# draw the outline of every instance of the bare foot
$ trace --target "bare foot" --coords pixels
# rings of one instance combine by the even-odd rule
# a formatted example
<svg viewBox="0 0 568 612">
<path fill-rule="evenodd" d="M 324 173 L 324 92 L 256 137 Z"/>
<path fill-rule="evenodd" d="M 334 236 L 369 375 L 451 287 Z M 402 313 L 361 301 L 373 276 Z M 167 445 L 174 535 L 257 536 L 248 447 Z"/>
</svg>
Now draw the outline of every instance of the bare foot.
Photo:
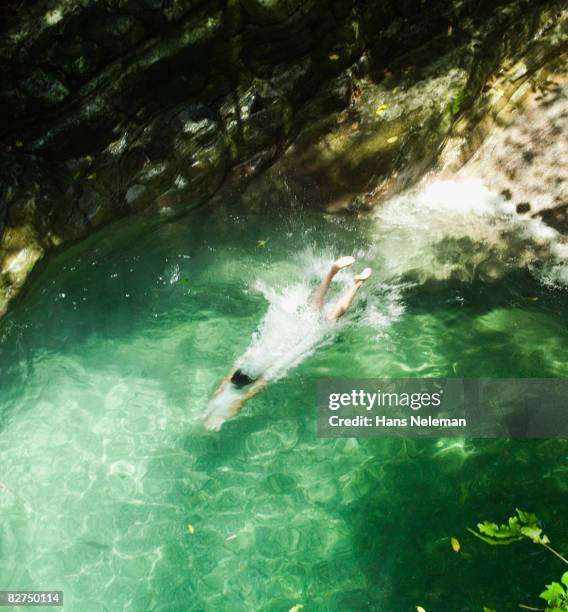
<svg viewBox="0 0 568 612">
<path fill-rule="evenodd" d="M 355 258 L 351 256 L 344 256 L 334 262 L 331 267 L 332 272 L 335 273 L 346 267 L 351 266 L 355 262 Z"/>
<path fill-rule="evenodd" d="M 372 269 L 368 267 L 369 268 L 366 268 L 359 274 L 355 277 L 355 281 L 358 282 L 362 282 L 368 279 L 372 274 Z"/>
</svg>

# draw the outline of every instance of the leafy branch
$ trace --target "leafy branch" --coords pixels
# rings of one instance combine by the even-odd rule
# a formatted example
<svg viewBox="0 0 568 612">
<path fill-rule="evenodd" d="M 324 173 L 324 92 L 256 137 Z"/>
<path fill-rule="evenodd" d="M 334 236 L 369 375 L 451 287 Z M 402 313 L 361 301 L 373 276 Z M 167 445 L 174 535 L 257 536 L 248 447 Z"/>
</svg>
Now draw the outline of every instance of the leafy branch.
<svg viewBox="0 0 568 612">
<path fill-rule="evenodd" d="M 538 545 L 542 546 L 568 565 L 568 559 L 550 546 L 550 540 L 539 525 L 540 521 L 535 514 L 516 509 L 517 515 L 509 518 L 507 523 L 499 525 L 488 521 L 478 523 L 476 531 L 468 527 L 469 532 L 479 539 L 491 545 L 508 545 L 519 540 L 528 539 Z M 551 582 L 539 596 L 547 602 L 547 608 L 535 608 L 523 605 L 518 606 L 528 610 L 541 610 L 559 612 L 568 612 L 568 571 L 562 575 L 560 582 Z"/>
</svg>

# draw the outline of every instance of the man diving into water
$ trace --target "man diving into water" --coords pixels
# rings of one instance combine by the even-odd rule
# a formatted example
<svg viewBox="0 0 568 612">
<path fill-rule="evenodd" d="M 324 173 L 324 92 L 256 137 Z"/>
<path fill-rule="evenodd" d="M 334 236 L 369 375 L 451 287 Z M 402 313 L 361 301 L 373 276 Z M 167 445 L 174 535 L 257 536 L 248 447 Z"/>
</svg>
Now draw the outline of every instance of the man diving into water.
<svg viewBox="0 0 568 612">
<path fill-rule="evenodd" d="M 207 430 L 219 431 L 224 421 L 236 415 L 241 409 L 245 403 L 265 387 L 267 383 L 264 372 L 256 377 L 238 360 L 229 373 L 221 382 L 213 394 L 208 407 L 203 416 Z M 325 296 L 335 275 L 341 270 L 352 265 L 356 260 L 350 256 L 346 256 L 339 259 L 332 264 L 327 274 L 318 287 L 311 295 L 309 307 L 312 312 L 322 313 L 323 309 Z M 365 268 L 361 274 L 355 276 L 354 283 L 345 293 L 331 311 L 325 315 L 325 320 L 334 322 L 341 318 L 348 309 L 361 285 L 371 276 L 372 272 L 371 268 Z"/>
</svg>

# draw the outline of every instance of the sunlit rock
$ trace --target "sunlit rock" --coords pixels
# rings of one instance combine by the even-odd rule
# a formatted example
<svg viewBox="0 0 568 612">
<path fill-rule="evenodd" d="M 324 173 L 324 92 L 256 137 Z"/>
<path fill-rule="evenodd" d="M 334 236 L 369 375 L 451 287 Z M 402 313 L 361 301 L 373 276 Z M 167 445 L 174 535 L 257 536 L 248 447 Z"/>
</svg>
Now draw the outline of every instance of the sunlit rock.
<svg viewBox="0 0 568 612">
<path fill-rule="evenodd" d="M 39 1 L 22 10 L 9 11 L 0 42 L 1 77 L 0 98 L 5 124 L 1 132 L 0 185 L 0 235 L 22 225 L 33 228 L 34 242 L 20 247 L 33 249 L 17 263 L 6 264 L 13 251 L 0 250 L 0 265 L 17 266 L 17 283 L 6 273 L 0 293 L 4 309 L 39 257 L 125 215 L 194 208 L 240 197 L 251 207 L 270 209 L 292 201 L 306 203 L 332 212 L 368 210 L 417 181 L 436 159 L 445 139 L 468 141 L 464 148 L 472 154 L 490 129 L 530 95 L 533 75 L 556 62 L 566 42 L 566 21 L 556 2 L 526 4 L 513 0 L 503 0 L 486 10 L 472 0 L 445 3 L 438 11 L 425 10 L 421 4 L 365 3 L 349 0 L 329 4 L 323 0 L 231 0 L 225 3 L 197 3 L 193 1 L 120 3 L 120 7 L 91 0 Z M 524 167 L 526 180 L 514 179 L 513 204 L 531 203 L 530 216 L 544 209 L 533 189 L 522 189 L 522 183 L 550 185 L 555 173 L 543 170 L 542 178 L 504 151 L 504 176 Z M 546 206 L 542 218 L 557 229 L 565 227 L 564 200 Z M 479 265 L 491 279 L 501 273 L 496 263 Z M 464 162 L 462 153 L 453 147 L 456 166 Z"/>
</svg>

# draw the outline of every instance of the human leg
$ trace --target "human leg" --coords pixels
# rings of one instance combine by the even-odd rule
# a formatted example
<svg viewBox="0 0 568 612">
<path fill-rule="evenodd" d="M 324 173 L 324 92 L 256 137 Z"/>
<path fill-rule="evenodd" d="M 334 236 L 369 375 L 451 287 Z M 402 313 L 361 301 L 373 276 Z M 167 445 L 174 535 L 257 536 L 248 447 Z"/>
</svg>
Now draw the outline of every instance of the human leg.
<svg viewBox="0 0 568 612">
<path fill-rule="evenodd" d="M 334 277 L 340 270 L 353 264 L 355 260 L 352 256 L 344 256 L 333 263 L 328 272 L 317 289 L 314 292 L 311 298 L 312 307 L 320 311 L 323 306 L 325 296 Z"/>
<path fill-rule="evenodd" d="M 371 268 L 366 268 L 362 273 L 355 277 L 355 281 L 354 283 L 341 298 L 335 308 L 325 317 L 331 321 L 336 321 L 347 311 L 353 300 L 357 292 L 365 280 L 366 280 L 371 276 L 372 272 Z"/>
</svg>

